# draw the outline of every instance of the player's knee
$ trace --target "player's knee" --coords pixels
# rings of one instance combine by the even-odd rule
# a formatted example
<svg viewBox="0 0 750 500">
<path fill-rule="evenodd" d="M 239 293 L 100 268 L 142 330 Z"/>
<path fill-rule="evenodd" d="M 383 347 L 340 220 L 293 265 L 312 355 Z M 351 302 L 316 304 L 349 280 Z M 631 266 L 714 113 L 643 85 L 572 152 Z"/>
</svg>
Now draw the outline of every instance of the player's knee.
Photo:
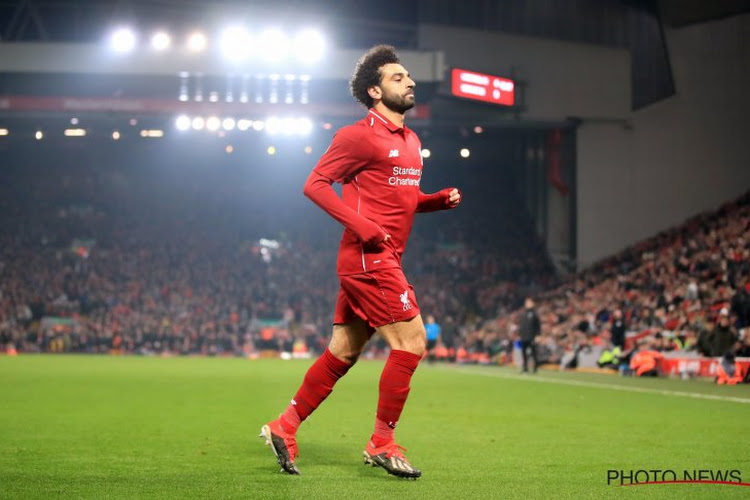
<svg viewBox="0 0 750 500">
<path fill-rule="evenodd" d="M 362 349 L 357 350 L 352 348 L 342 349 L 335 346 L 329 346 L 329 350 L 333 356 L 342 361 L 351 365 L 355 364 L 362 352 Z"/>
<path fill-rule="evenodd" d="M 341 359 L 345 362 L 351 365 L 355 364 L 359 358 L 361 351 L 359 352 L 350 352 L 345 354 Z"/>
<path fill-rule="evenodd" d="M 421 357 L 425 354 L 426 350 L 424 346 L 422 345 L 416 345 L 411 348 L 406 350 L 409 352 Z"/>
<path fill-rule="evenodd" d="M 426 350 L 426 335 L 421 335 L 416 341 L 415 349 L 416 348 L 415 354 L 422 356 Z"/>
<path fill-rule="evenodd" d="M 419 356 L 422 356 L 426 350 L 426 335 L 424 332 L 421 334 L 415 334 L 404 340 L 400 349 L 410 352 Z"/>
</svg>

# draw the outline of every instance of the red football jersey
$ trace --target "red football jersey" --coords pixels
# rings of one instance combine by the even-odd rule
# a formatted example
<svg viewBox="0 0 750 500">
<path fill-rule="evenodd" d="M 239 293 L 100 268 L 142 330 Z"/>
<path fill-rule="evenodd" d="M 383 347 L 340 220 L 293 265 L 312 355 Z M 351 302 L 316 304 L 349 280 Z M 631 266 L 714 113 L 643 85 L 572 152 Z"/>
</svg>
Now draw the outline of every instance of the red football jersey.
<svg viewBox="0 0 750 500">
<path fill-rule="evenodd" d="M 446 193 L 441 192 L 430 195 L 421 194 L 419 187 L 422 173 L 421 143 L 415 132 L 405 127 L 397 126 L 375 110 L 371 108 L 366 117 L 356 123 L 338 130 L 330 146 L 314 168 L 305 186 L 305 194 L 345 226 L 338 255 L 337 270 L 340 275 L 354 274 L 401 266 L 401 260 L 412 226 L 415 212 L 445 208 Z M 330 186 L 332 182 L 342 183 L 342 199 L 338 198 Z M 386 234 L 391 236 L 386 242 L 382 241 Z"/>
</svg>

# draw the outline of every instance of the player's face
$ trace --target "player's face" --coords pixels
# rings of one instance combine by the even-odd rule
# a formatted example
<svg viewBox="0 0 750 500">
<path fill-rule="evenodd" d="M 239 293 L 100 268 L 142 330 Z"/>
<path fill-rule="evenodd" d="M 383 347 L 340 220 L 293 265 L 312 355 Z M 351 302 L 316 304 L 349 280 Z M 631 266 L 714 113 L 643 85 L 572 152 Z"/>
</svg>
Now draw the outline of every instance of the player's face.
<svg viewBox="0 0 750 500">
<path fill-rule="evenodd" d="M 410 77 L 408 72 L 401 64 L 386 64 L 380 68 L 381 78 L 380 86 L 382 94 L 381 100 L 386 107 L 395 112 L 403 114 L 406 111 L 414 106 L 415 102 L 414 88 L 416 84 Z"/>
</svg>

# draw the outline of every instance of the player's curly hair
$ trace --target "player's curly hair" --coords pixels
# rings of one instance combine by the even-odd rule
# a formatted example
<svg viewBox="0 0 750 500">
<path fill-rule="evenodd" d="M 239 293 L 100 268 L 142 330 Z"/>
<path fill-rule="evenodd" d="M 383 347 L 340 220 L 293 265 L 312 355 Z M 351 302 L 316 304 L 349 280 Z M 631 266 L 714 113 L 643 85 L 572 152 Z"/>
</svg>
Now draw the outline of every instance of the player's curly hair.
<svg viewBox="0 0 750 500">
<path fill-rule="evenodd" d="M 372 86 L 377 85 L 381 82 L 380 68 L 386 64 L 401 63 L 394 47 L 389 45 L 378 45 L 373 47 L 359 59 L 349 85 L 352 96 L 360 103 L 368 109 L 373 106 L 374 100 L 368 95 L 368 88 Z"/>
</svg>

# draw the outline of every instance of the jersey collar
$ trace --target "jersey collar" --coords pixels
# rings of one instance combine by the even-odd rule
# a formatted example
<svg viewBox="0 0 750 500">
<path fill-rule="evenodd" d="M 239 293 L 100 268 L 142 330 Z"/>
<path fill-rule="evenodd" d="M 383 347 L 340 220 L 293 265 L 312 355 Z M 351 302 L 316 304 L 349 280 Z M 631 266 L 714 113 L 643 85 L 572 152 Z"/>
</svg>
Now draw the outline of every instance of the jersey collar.
<svg viewBox="0 0 750 500">
<path fill-rule="evenodd" d="M 407 127 L 400 127 L 389 120 L 385 116 L 378 112 L 374 108 L 370 108 L 368 113 L 371 118 L 374 118 L 375 122 L 379 122 L 383 124 L 389 131 L 393 133 L 398 132 L 404 133 L 407 129 Z"/>
</svg>

